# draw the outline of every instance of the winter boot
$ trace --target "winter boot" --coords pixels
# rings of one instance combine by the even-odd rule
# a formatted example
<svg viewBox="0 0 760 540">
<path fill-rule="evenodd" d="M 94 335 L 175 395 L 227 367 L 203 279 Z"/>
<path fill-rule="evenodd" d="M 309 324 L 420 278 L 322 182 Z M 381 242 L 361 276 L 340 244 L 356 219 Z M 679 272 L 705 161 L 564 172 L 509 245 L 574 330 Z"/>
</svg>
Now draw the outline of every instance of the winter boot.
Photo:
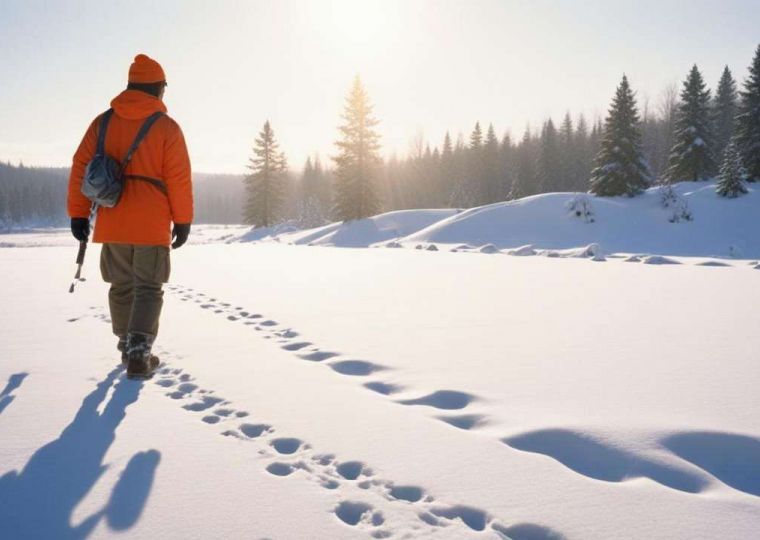
<svg viewBox="0 0 760 540">
<path fill-rule="evenodd" d="M 122 364 L 126 366 L 128 362 L 127 349 L 127 336 L 120 336 L 117 345 L 117 349 L 121 354 L 121 360 Z"/>
<path fill-rule="evenodd" d="M 151 348 L 153 340 L 153 336 L 139 333 L 129 333 L 127 341 L 127 377 L 131 379 L 150 379 L 153 375 L 160 362 L 157 356 L 151 354 Z"/>
</svg>

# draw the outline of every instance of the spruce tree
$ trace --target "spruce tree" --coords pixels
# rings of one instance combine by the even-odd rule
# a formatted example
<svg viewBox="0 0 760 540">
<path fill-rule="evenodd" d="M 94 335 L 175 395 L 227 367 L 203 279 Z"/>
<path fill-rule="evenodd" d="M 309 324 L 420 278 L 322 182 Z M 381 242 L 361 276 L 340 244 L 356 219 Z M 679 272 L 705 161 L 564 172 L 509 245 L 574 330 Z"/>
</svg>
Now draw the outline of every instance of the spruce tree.
<svg viewBox="0 0 760 540">
<path fill-rule="evenodd" d="M 517 151 L 517 158 L 516 175 L 509 194 L 508 199 L 512 200 L 521 198 L 536 194 L 537 190 L 537 178 L 536 173 L 537 151 L 535 141 L 528 126 L 525 131 L 522 139 Z"/>
<path fill-rule="evenodd" d="M 284 154 L 280 151 L 268 119 L 255 142 L 254 150 L 254 157 L 250 158 L 248 168 L 252 172 L 245 178 L 246 196 L 246 203 L 244 207 L 244 222 L 259 227 L 268 227 L 277 222 L 283 201 L 283 180 L 287 166 Z"/>
<path fill-rule="evenodd" d="M 710 91 L 706 88 L 701 74 L 695 64 L 684 82 L 676 115 L 674 142 L 670 154 L 667 169 L 665 175 L 668 182 L 672 183 L 682 181 L 696 181 L 709 179 L 715 172 L 715 164 L 712 152 L 712 135 L 710 127 Z"/>
<path fill-rule="evenodd" d="M 437 199 L 443 206 L 451 203 L 451 197 L 454 191 L 456 182 L 456 164 L 454 156 L 454 152 L 449 132 L 447 131 L 444 138 L 442 154 L 441 153 L 440 180 L 440 185 L 441 193 Z"/>
<path fill-rule="evenodd" d="M 614 97 L 605 122 L 603 139 L 595 163 L 596 167 L 591 171 L 590 188 L 591 192 L 599 196 L 635 195 L 647 188 L 651 182 L 651 176 L 641 150 L 641 136 L 638 125 L 639 119 L 634 94 L 631 89 L 626 76 L 624 75 Z"/>
<path fill-rule="evenodd" d="M 714 141 L 714 153 L 717 163 L 722 163 L 724 151 L 732 138 L 735 124 L 735 118 L 737 111 L 737 93 L 735 81 L 727 65 L 725 66 L 719 82 L 714 101 L 712 114 Z"/>
<path fill-rule="evenodd" d="M 508 133 L 503 136 L 499 149 L 499 180 L 497 196 L 499 200 L 507 200 L 512 186 L 515 173 L 515 155 L 514 146 Z"/>
<path fill-rule="evenodd" d="M 724 159 L 721 166 L 716 187 L 716 191 L 720 196 L 732 198 L 747 193 L 747 188 L 743 185 L 744 172 L 739 154 L 733 139 L 727 147 L 724 154 Z"/>
<path fill-rule="evenodd" d="M 557 131 L 552 120 L 550 119 L 543 125 L 540 141 L 540 147 L 538 163 L 538 190 L 543 193 L 559 191 L 561 188 L 562 179 L 561 161 L 559 151 L 559 144 Z"/>
<path fill-rule="evenodd" d="M 497 138 L 492 124 L 490 123 L 483 148 L 483 170 L 481 175 L 480 190 L 480 199 L 478 204 L 482 205 L 492 203 L 498 201 L 499 181 L 499 142 Z"/>
<path fill-rule="evenodd" d="M 736 142 L 747 176 L 747 182 L 760 182 L 760 45 L 758 45 L 752 64 L 749 69 L 749 74 L 744 83 L 744 89 L 741 93 L 741 99 L 739 107 L 739 113 L 736 120 Z"/>
<path fill-rule="evenodd" d="M 319 163 L 316 159 L 316 165 L 313 163 L 311 157 L 307 157 L 301 177 L 300 186 L 300 190 L 301 200 L 299 201 L 298 216 L 299 223 L 303 228 L 314 227 L 323 224 L 324 217 L 320 200 L 321 180 L 321 172 Z"/>
<path fill-rule="evenodd" d="M 337 219 L 343 221 L 362 219 L 378 213 L 380 206 L 374 183 L 380 161 L 378 153 L 379 147 L 379 135 L 373 128 L 379 123 L 372 115 L 373 107 L 359 77 L 356 76 L 346 101 L 342 117 L 344 122 L 339 128 L 341 138 L 335 143 L 339 150 L 339 154 L 333 158 L 336 165 L 335 174 L 335 197 L 334 212 Z"/>
</svg>

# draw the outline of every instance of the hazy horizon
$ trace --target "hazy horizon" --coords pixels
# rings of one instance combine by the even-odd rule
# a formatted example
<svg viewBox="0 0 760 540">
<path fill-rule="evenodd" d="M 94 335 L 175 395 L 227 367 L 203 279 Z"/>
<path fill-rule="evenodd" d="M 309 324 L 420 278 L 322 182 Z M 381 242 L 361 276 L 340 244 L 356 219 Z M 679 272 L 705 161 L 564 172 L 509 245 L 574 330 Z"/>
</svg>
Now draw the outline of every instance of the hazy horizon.
<svg viewBox="0 0 760 540">
<path fill-rule="evenodd" d="M 538 126 L 550 116 L 557 122 L 566 111 L 592 119 L 603 116 L 623 72 L 627 74 L 642 106 L 644 98 L 654 107 L 668 84 L 680 84 L 692 64 L 698 64 L 709 86 L 714 89 L 725 64 L 741 83 L 756 47 L 760 15 L 755 2 L 741 0 L 725 3 L 703 0 L 684 6 L 677 2 L 583 2 L 494 2 L 414 1 L 230 2 L 208 3 L 173 1 L 154 6 L 146 2 L 72 2 L 49 6 L 42 3 L 11 1 L 0 4 L 0 31 L 4 36 L 0 65 L 6 75 L 0 88 L 0 160 L 35 166 L 67 166 L 89 122 L 125 87 L 128 66 L 136 53 L 146 53 L 163 63 L 169 83 L 165 103 L 185 132 L 196 172 L 243 174 L 253 142 L 266 119 L 270 120 L 291 168 L 299 170 L 307 156 L 318 153 L 326 164 L 332 154 L 344 100 L 354 76 L 359 73 L 375 106 L 384 156 L 407 154 L 411 141 L 421 134 L 432 146 L 440 145 L 445 132 L 467 136 L 477 120 L 486 128 L 492 121 L 499 137 L 507 131 L 519 138 L 527 125 Z"/>
</svg>

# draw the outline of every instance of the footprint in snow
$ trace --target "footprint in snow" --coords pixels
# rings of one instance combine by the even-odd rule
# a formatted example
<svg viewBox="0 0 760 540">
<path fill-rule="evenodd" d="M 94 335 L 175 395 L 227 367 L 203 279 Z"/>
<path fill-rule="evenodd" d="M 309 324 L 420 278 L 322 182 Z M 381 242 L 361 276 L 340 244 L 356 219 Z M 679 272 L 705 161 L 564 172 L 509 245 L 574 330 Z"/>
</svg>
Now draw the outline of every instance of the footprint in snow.
<svg viewBox="0 0 760 540">
<path fill-rule="evenodd" d="M 349 461 L 340 463 L 336 467 L 336 472 L 343 478 L 347 480 L 356 480 L 360 475 L 371 476 L 371 471 L 365 468 L 365 464 L 359 461 Z"/>
<path fill-rule="evenodd" d="M 333 370 L 340 374 L 352 376 L 366 376 L 378 371 L 388 369 L 375 363 L 359 360 L 347 360 L 345 361 L 335 362 L 328 364 Z"/>
<path fill-rule="evenodd" d="M 394 499 L 415 503 L 421 500 L 424 496 L 424 492 L 420 487 L 414 486 L 400 486 L 390 485 L 388 487 L 390 496 Z"/>
<path fill-rule="evenodd" d="M 437 418 L 457 428 L 464 430 L 470 430 L 483 425 L 486 423 L 486 419 L 485 415 L 473 414 L 468 415 L 450 416 L 438 416 Z"/>
<path fill-rule="evenodd" d="M 282 349 L 289 351 L 297 351 L 305 347 L 312 345 L 311 343 L 307 342 L 297 342 L 295 343 L 290 343 L 286 345 L 282 346 Z"/>
<path fill-rule="evenodd" d="M 438 409 L 451 410 L 456 410 L 465 408 L 476 398 L 472 395 L 462 392 L 450 390 L 440 390 L 419 398 L 399 401 L 399 403 L 406 405 L 421 405 L 433 407 Z"/>
<path fill-rule="evenodd" d="M 314 351 L 314 352 L 297 355 L 302 359 L 316 362 L 320 362 L 334 357 L 338 356 L 338 353 L 331 352 L 327 351 Z"/>
<path fill-rule="evenodd" d="M 368 503 L 353 501 L 343 501 L 336 507 L 334 511 L 337 517 L 346 524 L 353 526 L 363 523 L 377 527 L 383 524 L 385 520 L 381 512 L 377 511 Z"/>
<path fill-rule="evenodd" d="M 404 390 L 402 386 L 376 381 L 364 383 L 364 387 L 375 392 L 379 393 L 383 395 L 390 395 Z"/>
<path fill-rule="evenodd" d="M 239 426 L 240 431 L 248 438 L 257 438 L 266 433 L 273 431 L 272 426 L 265 424 L 256 424 L 244 423 Z"/>
<path fill-rule="evenodd" d="M 278 453 L 288 455 L 293 454 L 300 449 L 303 443 L 300 439 L 294 438 L 278 438 L 271 441 L 271 445 Z"/>
<path fill-rule="evenodd" d="M 280 462 L 276 462 L 269 464 L 265 469 L 270 473 L 277 476 L 288 476 L 294 472 L 295 468 L 292 464 Z"/>
<path fill-rule="evenodd" d="M 183 404 L 183 408 L 190 411 L 195 411 L 197 412 L 204 411 L 222 402 L 224 400 L 221 398 L 210 396 L 203 396 L 200 401 L 198 401 L 184 405 Z"/>
</svg>

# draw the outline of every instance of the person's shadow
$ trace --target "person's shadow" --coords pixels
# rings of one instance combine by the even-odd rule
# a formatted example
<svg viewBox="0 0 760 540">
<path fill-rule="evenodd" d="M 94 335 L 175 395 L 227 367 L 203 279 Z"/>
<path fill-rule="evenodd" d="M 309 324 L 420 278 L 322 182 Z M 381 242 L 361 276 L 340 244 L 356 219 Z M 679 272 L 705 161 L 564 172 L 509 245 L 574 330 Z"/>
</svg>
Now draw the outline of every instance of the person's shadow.
<svg viewBox="0 0 760 540">
<path fill-rule="evenodd" d="M 0 536 L 17 539 L 30 539 L 53 538 L 62 540 L 86 538 L 104 517 L 112 529 L 121 530 L 129 528 L 137 522 L 147 501 L 161 454 L 155 449 L 135 454 L 124 469 L 105 506 L 76 525 L 71 524 L 74 511 L 106 469 L 103 459 L 115 437 L 115 430 L 126 415 L 126 408 L 137 400 L 142 384 L 122 378 L 115 384 L 111 397 L 100 414 L 97 409 L 105 399 L 109 389 L 122 371 L 120 367 L 111 371 L 84 400 L 74 419 L 57 438 L 38 449 L 20 472 L 12 471 L 0 477 Z"/>
<path fill-rule="evenodd" d="M 10 377 L 4 389 L 0 393 L 0 414 L 16 397 L 10 393 L 19 387 L 28 374 L 26 373 L 18 373 L 10 376 Z"/>
</svg>

